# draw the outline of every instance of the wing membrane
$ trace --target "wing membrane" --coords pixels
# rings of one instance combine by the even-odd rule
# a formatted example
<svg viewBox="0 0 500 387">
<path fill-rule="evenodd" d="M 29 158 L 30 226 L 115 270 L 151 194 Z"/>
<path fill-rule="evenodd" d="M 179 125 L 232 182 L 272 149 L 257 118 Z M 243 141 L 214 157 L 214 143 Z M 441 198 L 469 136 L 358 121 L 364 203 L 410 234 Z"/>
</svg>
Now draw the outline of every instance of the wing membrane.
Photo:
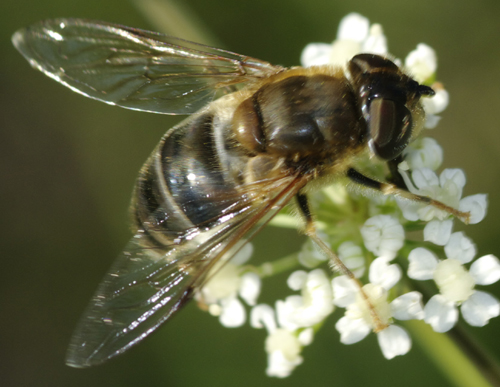
<svg viewBox="0 0 500 387">
<path fill-rule="evenodd" d="M 217 225 L 207 230 L 187 230 L 190 236 L 184 244 L 160 247 L 143 231 L 138 232 L 127 245 L 125 249 L 106 275 L 90 303 L 74 334 L 68 351 L 67 362 L 70 366 L 85 367 L 98 364 L 125 351 L 143 339 L 169 318 L 191 298 L 194 291 L 205 283 L 208 275 L 221 267 L 225 263 L 293 197 L 304 184 L 301 178 L 288 177 L 268 182 L 259 188 L 262 192 L 274 193 L 261 200 L 258 204 L 242 197 L 242 204 L 239 209 L 218 219 Z"/>
<path fill-rule="evenodd" d="M 256 59 L 157 33 L 101 22 L 96 22 L 77 19 L 58 19 L 44 21 L 17 32 L 13 37 L 13 43 L 31 65 L 62 84 L 86 96 L 114 105 L 136 110 L 167 114 L 191 114 L 222 94 L 234 91 L 233 85 L 242 85 L 281 71 L 282 68 Z"/>
</svg>

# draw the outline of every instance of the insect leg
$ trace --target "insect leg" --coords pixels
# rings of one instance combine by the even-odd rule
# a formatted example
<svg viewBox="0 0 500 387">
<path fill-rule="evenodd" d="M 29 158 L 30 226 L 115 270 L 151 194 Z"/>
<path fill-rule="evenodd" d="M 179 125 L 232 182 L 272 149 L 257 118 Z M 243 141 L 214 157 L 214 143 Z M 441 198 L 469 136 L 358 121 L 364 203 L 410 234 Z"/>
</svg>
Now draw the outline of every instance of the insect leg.
<svg viewBox="0 0 500 387">
<path fill-rule="evenodd" d="M 347 173 L 347 175 L 353 182 L 378 191 L 386 195 L 393 195 L 405 198 L 417 202 L 429 204 L 436 208 L 444 211 L 458 218 L 467 225 L 470 219 L 470 213 L 460 211 L 441 202 L 425 196 L 414 194 L 405 189 L 399 187 L 396 184 L 380 182 L 365 176 L 354 169 L 350 168 Z"/>
<path fill-rule="evenodd" d="M 399 155 L 394 159 L 387 162 L 388 167 L 391 175 L 390 176 L 389 182 L 392 183 L 401 189 L 408 190 L 407 186 L 402 176 L 398 170 L 398 165 L 404 160 L 402 155 Z"/>
<path fill-rule="evenodd" d="M 333 252 L 317 234 L 306 194 L 298 193 L 296 197 L 299 209 L 305 219 L 306 225 L 304 233 L 311 239 L 330 260 L 330 264 L 333 270 L 339 272 L 354 281 L 358 287 L 361 295 L 367 305 L 374 324 L 374 332 L 380 332 L 388 326 L 382 322 L 376 310 L 363 289 L 363 285 L 344 264 L 335 252 Z"/>
</svg>

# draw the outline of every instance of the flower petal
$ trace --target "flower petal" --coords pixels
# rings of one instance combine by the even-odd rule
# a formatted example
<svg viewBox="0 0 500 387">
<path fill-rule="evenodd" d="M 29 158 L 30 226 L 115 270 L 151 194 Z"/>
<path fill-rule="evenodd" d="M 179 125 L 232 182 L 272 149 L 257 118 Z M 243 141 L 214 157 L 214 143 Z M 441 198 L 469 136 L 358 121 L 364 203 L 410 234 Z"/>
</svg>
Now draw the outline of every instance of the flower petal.
<svg viewBox="0 0 500 387">
<path fill-rule="evenodd" d="M 426 115 L 433 115 L 438 114 L 445 110 L 449 103 L 449 93 L 443 88 L 436 88 L 435 91 L 435 95 L 429 98 L 422 99 L 422 104 L 424 108 Z"/>
<path fill-rule="evenodd" d="M 368 37 L 366 39 L 362 44 L 361 51 L 365 53 L 370 53 L 380 55 L 386 55 L 388 51 L 387 44 L 387 39 L 383 32 L 382 26 L 379 24 L 373 24 L 370 28 Z"/>
<path fill-rule="evenodd" d="M 332 279 L 333 299 L 333 304 L 339 307 L 343 307 L 344 308 L 356 301 L 356 296 L 359 289 L 355 282 L 346 276 L 339 276 Z"/>
<path fill-rule="evenodd" d="M 328 64 L 330 57 L 332 49 L 331 44 L 317 43 L 311 43 L 306 46 L 302 52 L 300 61 L 303 67 L 317 66 L 324 65 Z"/>
<path fill-rule="evenodd" d="M 361 52 L 361 44 L 353 40 L 337 40 L 332 43 L 330 55 L 328 63 L 335 66 L 347 67 L 348 61 L 356 55 Z"/>
<path fill-rule="evenodd" d="M 469 224 L 476 224 L 483 220 L 486 215 L 488 205 L 487 196 L 486 194 L 478 194 L 466 197 L 461 200 L 458 207 L 459 210 L 465 212 L 470 212 Z"/>
<path fill-rule="evenodd" d="M 231 263 L 237 266 L 240 266 L 247 262 L 251 257 L 253 253 L 253 247 L 252 243 L 246 243 L 231 259 Z"/>
<path fill-rule="evenodd" d="M 328 259 L 312 240 L 309 239 L 304 242 L 301 249 L 298 254 L 298 259 L 301 265 L 307 268 L 312 268 L 316 267 L 323 262 Z M 322 237 L 321 233 L 319 233 L 321 238 L 328 247 L 330 247 L 326 236 Z"/>
<path fill-rule="evenodd" d="M 413 291 L 402 295 L 393 300 L 390 305 L 392 314 L 394 318 L 401 320 L 405 320 L 416 319 L 420 320 L 424 318 L 424 314 L 422 300 L 422 296 L 419 292 Z"/>
<path fill-rule="evenodd" d="M 248 272 L 241 276 L 241 280 L 239 292 L 240 297 L 250 306 L 254 306 L 260 293 L 261 287 L 261 282 L 260 278 L 257 274 L 252 272 Z"/>
<path fill-rule="evenodd" d="M 337 253 L 339 257 L 349 270 L 351 270 L 357 278 L 361 277 L 364 273 L 365 269 L 365 259 L 361 247 L 357 245 L 350 241 L 342 243 L 338 248 Z"/>
<path fill-rule="evenodd" d="M 402 328 L 398 326 L 394 325 L 390 325 L 390 326 L 378 333 L 377 336 L 378 341 L 383 354 L 386 359 L 391 359 L 397 356 L 406 354 L 411 348 L 411 340 L 407 332 Z"/>
<path fill-rule="evenodd" d="M 301 295 L 296 295 L 288 296 L 285 301 L 277 300 L 276 307 L 278 322 L 281 327 L 291 330 L 295 330 L 301 327 L 310 327 L 320 322 L 328 315 L 333 312 L 334 307 L 333 302 L 332 288 L 329 280 L 325 273 L 322 269 L 316 269 L 307 274 L 305 282 L 301 279 L 302 282 Z"/>
<path fill-rule="evenodd" d="M 419 216 L 418 211 L 422 208 L 422 204 L 403 198 L 396 197 L 396 201 L 398 205 L 402 212 L 404 218 L 411 221 L 415 221 L 419 220 Z M 411 188 L 410 191 L 411 193 Z"/>
<path fill-rule="evenodd" d="M 476 253 L 476 247 L 470 238 L 467 238 L 463 232 L 454 232 L 450 237 L 448 242 L 444 248 L 446 256 L 450 259 L 454 259 L 459 261 L 463 264 L 468 263 L 473 259 Z"/>
<path fill-rule="evenodd" d="M 409 260 L 408 276 L 413 279 L 418 280 L 428 280 L 433 278 L 433 274 L 439 262 L 436 256 L 430 251 L 424 248 L 420 247 L 411 251 L 408 258 Z"/>
<path fill-rule="evenodd" d="M 281 378 L 289 376 L 296 366 L 302 363 L 303 359 L 300 355 L 301 345 L 295 334 L 284 329 L 277 329 L 266 338 L 265 347 L 268 354 L 268 367 L 266 371 L 267 375 L 270 376 L 281 377 Z"/>
<path fill-rule="evenodd" d="M 460 193 L 459 196 L 461 196 L 462 190 L 466 183 L 466 179 L 465 174 L 462 170 L 457 168 L 453 169 L 451 168 L 447 168 L 442 171 L 439 178 L 441 187 L 444 187 L 452 181 Z"/>
<path fill-rule="evenodd" d="M 341 343 L 348 345 L 353 344 L 360 341 L 366 337 L 370 333 L 371 329 L 369 325 L 365 323 L 364 319 L 357 319 L 353 320 L 345 316 L 338 320 L 335 326 L 341 337 L 340 339 Z"/>
<path fill-rule="evenodd" d="M 425 81 L 431 77 L 436 72 L 437 66 L 437 60 L 435 51 L 429 46 L 425 44 L 421 43 L 418 44 L 416 49 L 410 52 L 405 59 L 405 66 L 411 73 L 413 77 L 417 82 L 421 83 Z"/>
<path fill-rule="evenodd" d="M 312 328 L 306 328 L 300 332 L 298 336 L 298 340 L 300 343 L 300 344 L 304 346 L 309 345 L 312 343 L 314 336 L 314 329 Z"/>
<path fill-rule="evenodd" d="M 438 294 L 432 297 L 425 306 L 424 309 L 425 316 L 424 321 L 430 325 L 431 325 L 435 332 L 446 332 L 452 328 L 456 323 L 458 319 L 458 311 L 453 302 L 449 301 L 443 296 Z"/>
<path fill-rule="evenodd" d="M 488 293 L 480 291 L 476 291 L 469 299 L 462 304 L 461 309 L 464 320 L 471 325 L 480 327 L 486 325 L 490 319 L 499 316 L 500 312 L 500 304 L 497 299 Z"/>
<path fill-rule="evenodd" d="M 288 296 L 285 300 L 276 300 L 276 312 L 278 324 L 280 327 L 285 328 L 292 331 L 298 329 L 299 325 L 296 320 L 297 311 L 303 307 L 303 298 L 299 295 Z"/>
<path fill-rule="evenodd" d="M 359 42 L 361 42 L 367 38 L 368 36 L 370 24 L 367 18 L 357 13 L 350 13 L 343 18 L 340 22 L 337 34 L 337 40 L 353 40 Z"/>
<path fill-rule="evenodd" d="M 424 231 L 424 241 L 428 241 L 440 246 L 444 246 L 448 242 L 451 235 L 452 230 L 453 226 L 453 221 L 450 219 L 442 221 L 433 220 L 426 224 Z"/>
<path fill-rule="evenodd" d="M 405 160 L 412 170 L 420 168 L 428 168 L 435 170 L 439 168 L 443 160 L 443 150 L 436 140 L 428 137 L 425 137 L 411 144 L 407 149 L 405 153 Z"/>
<path fill-rule="evenodd" d="M 274 351 L 268 355 L 268 366 L 266 370 L 266 374 L 270 377 L 285 378 L 291 375 L 296 366 L 301 364 L 303 360 L 301 356 L 291 361 L 286 358 L 284 354 L 280 351 Z"/>
<path fill-rule="evenodd" d="M 374 284 L 380 285 L 387 290 L 391 289 L 401 278 L 402 273 L 401 269 L 398 265 L 394 264 L 389 265 L 388 260 L 382 257 L 376 259 L 371 263 L 369 271 L 369 281 Z"/>
<path fill-rule="evenodd" d="M 441 117 L 437 115 L 430 114 L 426 114 L 425 116 L 425 120 L 424 127 L 427 129 L 434 129 L 438 124 L 441 119 Z"/>
<path fill-rule="evenodd" d="M 269 334 L 277 329 L 274 311 L 272 307 L 266 304 L 260 304 L 252 308 L 250 316 L 250 325 L 254 328 L 258 328 L 258 329 L 266 327 Z"/>
<path fill-rule="evenodd" d="M 236 298 L 229 298 L 221 300 L 221 304 L 222 310 L 219 319 L 220 323 L 224 326 L 230 328 L 238 327 L 242 326 L 245 322 L 246 318 L 246 312 L 244 307 L 242 303 Z"/>
<path fill-rule="evenodd" d="M 306 272 L 302 270 L 299 270 L 292 273 L 287 280 L 287 284 L 291 290 L 300 290 L 305 284 L 307 280 L 307 272 Z"/>
<path fill-rule="evenodd" d="M 420 168 L 422 169 L 417 169 L 413 171 L 411 175 L 416 187 L 421 190 L 425 188 L 435 186 L 439 186 L 439 179 L 435 172 L 428 168 Z"/>
<path fill-rule="evenodd" d="M 490 254 L 477 259 L 470 267 L 469 272 L 474 279 L 476 284 L 483 285 L 488 285 L 492 284 L 496 282 L 500 279 L 500 263 L 499 259 L 495 256 Z"/>
</svg>

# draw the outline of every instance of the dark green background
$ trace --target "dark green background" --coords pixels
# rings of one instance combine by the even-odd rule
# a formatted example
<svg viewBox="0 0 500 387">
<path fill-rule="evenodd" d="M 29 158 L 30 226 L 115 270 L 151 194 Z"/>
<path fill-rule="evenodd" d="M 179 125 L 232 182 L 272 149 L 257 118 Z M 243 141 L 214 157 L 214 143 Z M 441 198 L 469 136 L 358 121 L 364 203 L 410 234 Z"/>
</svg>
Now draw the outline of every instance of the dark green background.
<svg viewBox="0 0 500 387">
<path fill-rule="evenodd" d="M 331 318 L 303 354 L 306 362 L 284 381 L 265 377 L 264 332 L 245 327 L 232 330 L 221 327 L 218 321 L 191 305 L 149 339 L 130 352 L 102 366 L 80 371 L 64 366 L 64 354 L 74 325 L 105 271 L 130 236 L 127 226 L 127 208 L 136 173 L 163 133 L 176 122 L 176 118 L 129 111 L 113 107 L 76 95 L 31 68 L 9 43 L 12 32 L 46 17 L 84 17 L 151 29 L 155 27 L 129 2 L 114 0 L 23 0 L 0 1 L 0 259 L 2 263 L 0 271 L 0 386 L 262 386 L 266 385 L 361 386 L 415 386 L 448 384 L 416 344 L 409 355 L 388 362 L 382 357 L 374 336 L 354 346 L 341 346 Z M 488 192 L 491 205 L 485 222 L 465 229 L 478 245 L 480 254 L 493 253 L 500 257 L 500 196 L 499 192 L 500 108 L 500 3 L 496 1 L 410 1 L 256 0 L 249 2 L 223 0 L 191 0 L 186 3 L 228 49 L 287 66 L 296 64 L 306 42 L 333 40 L 341 17 L 354 10 L 383 25 L 393 54 L 402 58 L 421 41 L 435 47 L 439 56 L 439 78 L 450 92 L 451 102 L 438 128 L 431 133 L 444 146 L 446 167 L 463 167 L 468 177 L 465 194 Z M 280 257 L 300 245 L 295 232 L 269 229 L 256 239 L 256 259 Z M 498 352 L 500 347 L 500 319 L 481 329 L 469 329 L 489 350 Z M 281 297 L 287 294 L 271 288 L 276 281 L 265 286 L 265 293 Z M 487 288 L 499 296 L 499 285 Z"/>
</svg>

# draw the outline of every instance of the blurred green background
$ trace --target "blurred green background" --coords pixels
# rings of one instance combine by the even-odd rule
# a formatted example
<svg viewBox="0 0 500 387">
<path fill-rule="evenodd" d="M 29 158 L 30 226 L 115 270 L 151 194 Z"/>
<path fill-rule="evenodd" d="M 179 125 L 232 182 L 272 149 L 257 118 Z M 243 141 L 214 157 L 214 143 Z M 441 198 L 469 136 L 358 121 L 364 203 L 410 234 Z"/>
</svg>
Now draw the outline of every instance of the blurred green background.
<svg viewBox="0 0 500 387">
<path fill-rule="evenodd" d="M 416 343 L 409 355 L 388 362 L 382 357 L 374 336 L 354 346 L 341 346 L 331 318 L 316 337 L 314 344 L 304 350 L 305 361 L 288 380 L 269 379 L 265 375 L 264 332 L 245 327 L 229 330 L 192 304 L 150 338 L 130 352 L 102 366 L 84 370 L 72 369 L 64 365 L 64 354 L 74 326 L 105 271 L 130 237 L 127 225 L 127 209 L 137 172 L 163 133 L 179 118 L 128 111 L 78 96 L 31 68 L 12 46 L 9 38 L 15 30 L 45 18 L 76 17 L 96 19 L 149 29 L 163 29 L 171 25 L 178 36 L 189 37 L 186 30 L 155 10 L 153 19 L 143 12 L 147 3 L 112 0 L 3 0 L 0 4 L 0 228 L 0 277 L 0 385 L 5 386 L 281 386 L 393 386 L 449 385 Z M 463 167 L 469 179 L 464 194 L 489 193 L 490 207 L 488 216 L 483 223 L 465 228 L 477 244 L 480 254 L 492 253 L 500 257 L 500 121 L 500 2 L 493 0 L 456 1 L 338 0 L 254 0 L 250 2 L 222 0 L 189 0 L 181 3 L 192 10 L 197 27 L 208 29 L 225 48 L 286 66 L 297 65 L 302 48 L 309 42 L 328 42 L 334 39 L 340 18 L 354 10 L 383 25 L 392 53 L 402 58 L 420 42 L 426 42 L 437 50 L 439 58 L 439 78 L 450 92 L 451 102 L 438 128 L 430 134 L 442 144 L 445 154 L 445 167 Z M 269 228 L 256 239 L 256 259 L 280 257 L 296 249 L 301 241 L 294 232 Z M 468 329 L 488 350 L 500 354 L 500 318 L 481 329 Z M 284 297 L 283 289 L 273 290 L 274 281 L 264 288 L 268 296 Z M 500 296 L 499 285 L 486 289 Z"/>
</svg>

